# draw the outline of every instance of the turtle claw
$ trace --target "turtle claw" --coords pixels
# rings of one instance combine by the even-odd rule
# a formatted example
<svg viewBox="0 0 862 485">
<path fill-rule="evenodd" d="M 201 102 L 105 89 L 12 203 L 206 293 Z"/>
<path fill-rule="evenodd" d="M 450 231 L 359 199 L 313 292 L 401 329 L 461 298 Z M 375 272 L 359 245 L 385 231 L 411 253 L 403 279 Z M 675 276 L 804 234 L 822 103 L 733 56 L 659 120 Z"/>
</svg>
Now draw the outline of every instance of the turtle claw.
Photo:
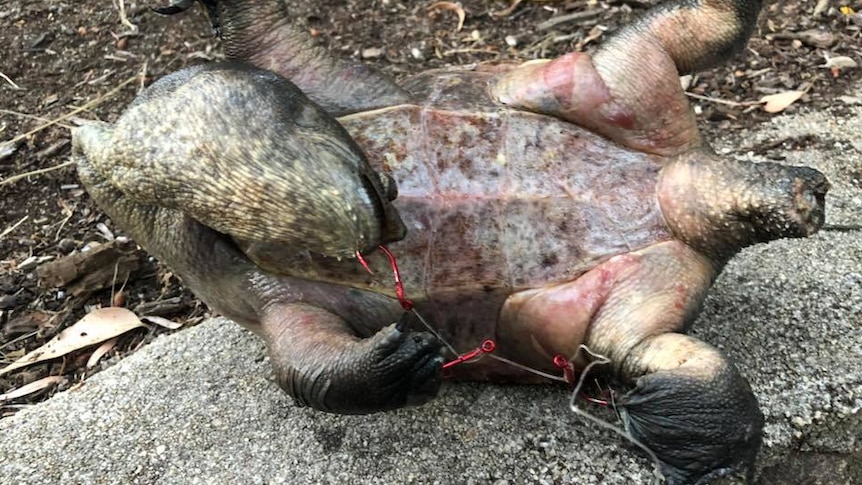
<svg viewBox="0 0 862 485">
<path fill-rule="evenodd" d="M 217 0 L 175 0 L 170 5 L 163 7 L 152 7 L 151 10 L 162 15 L 175 15 L 186 11 L 197 1 L 199 1 L 205 8 L 212 25 L 213 30 L 216 36 L 220 36 L 220 22 L 216 6 Z"/>
<path fill-rule="evenodd" d="M 175 0 L 171 5 L 163 7 L 151 7 L 152 11 L 162 15 L 174 15 L 183 12 L 187 10 L 193 5 L 195 0 Z"/>
<path fill-rule="evenodd" d="M 397 330 L 401 332 L 407 331 L 406 330 L 408 326 L 408 314 L 405 312 L 400 318 L 398 322 L 396 323 L 395 328 Z"/>
<path fill-rule="evenodd" d="M 438 394 L 442 376 L 441 372 L 444 359 L 440 352 L 442 345 L 437 339 L 427 332 L 406 332 L 403 318 L 399 322 L 383 329 L 371 339 L 372 348 L 369 354 L 368 373 L 366 374 L 370 379 L 369 386 L 364 391 L 369 395 L 366 399 L 369 404 L 375 401 L 380 405 L 380 410 L 387 410 L 407 406 L 423 405 Z"/>
</svg>

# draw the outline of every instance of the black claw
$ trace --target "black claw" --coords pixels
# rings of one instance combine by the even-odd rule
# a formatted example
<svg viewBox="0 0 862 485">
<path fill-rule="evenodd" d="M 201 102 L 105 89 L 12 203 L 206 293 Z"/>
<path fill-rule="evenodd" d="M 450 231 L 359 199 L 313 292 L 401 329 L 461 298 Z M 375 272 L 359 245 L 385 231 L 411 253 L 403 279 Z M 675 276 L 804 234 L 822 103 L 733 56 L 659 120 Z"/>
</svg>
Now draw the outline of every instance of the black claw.
<svg viewBox="0 0 862 485">
<path fill-rule="evenodd" d="M 167 7 L 152 7 L 151 10 L 162 15 L 175 15 L 186 11 L 193 5 L 195 0 L 177 0 Z M 204 7 L 210 20 L 215 36 L 219 38 L 221 34 L 220 27 L 220 21 L 217 10 L 217 0 L 198 0 Z"/>
<path fill-rule="evenodd" d="M 357 343 L 346 351 L 333 353 L 326 359 L 318 359 L 308 367 L 298 368 L 283 360 L 270 349 L 279 384 L 296 401 L 322 411 L 344 414 L 365 414 L 424 404 L 436 396 L 442 383 L 441 369 L 444 361 L 440 351 L 442 344 L 428 332 L 411 332 L 406 328 L 408 319 L 405 313 L 396 324 L 386 327 L 373 337 Z"/>
<path fill-rule="evenodd" d="M 186 10 L 175 5 L 165 7 L 151 7 L 151 10 L 156 13 L 163 15 L 172 15 L 180 13 Z"/>
<path fill-rule="evenodd" d="M 172 15 L 180 13 L 185 11 L 193 5 L 194 1 L 192 0 L 179 0 L 166 7 L 152 7 L 151 9 L 155 12 L 164 15 Z"/>
<path fill-rule="evenodd" d="M 409 406 L 421 405 L 436 397 L 439 391 L 442 378 L 441 370 L 444 360 L 442 356 L 438 355 L 428 355 L 420 361 L 418 365 L 414 367 L 414 376 L 412 384 L 412 392 L 408 395 L 406 404 Z"/>
<path fill-rule="evenodd" d="M 396 331 L 403 332 L 407 329 L 408 325 L 408 313 L 406 312 L 401 315 L 401 316 L 395 327 Z"/>
</svg>

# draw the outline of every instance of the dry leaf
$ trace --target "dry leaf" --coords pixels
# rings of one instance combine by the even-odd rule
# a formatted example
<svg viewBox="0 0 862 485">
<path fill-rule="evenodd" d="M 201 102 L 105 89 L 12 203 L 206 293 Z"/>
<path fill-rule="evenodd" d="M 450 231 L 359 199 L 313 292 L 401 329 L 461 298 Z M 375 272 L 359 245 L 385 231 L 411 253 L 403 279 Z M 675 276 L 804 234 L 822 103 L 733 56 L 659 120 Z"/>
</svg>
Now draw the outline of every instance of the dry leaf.
<svg viewBox="0 0 862 485">
<path fill-rule="evenodd" d="M 0 376 L 15 370 L 39 362 L 56 358 L 82 348 L 97 344 L 122 334 L 130 330 L 144 326 L 140 319 L 128 309 L 115 307 L 96 309 L 86 315 L 72 326 L 64 330 L 48 342 L 39 348 L 32 351 L 8 366 L 0 370 Z"/>
<path fill-rule="evenodd" d="M 760 103 L 764 103 L 763 110 L 769 113 L 777 113 L 782 111 L 799 99 L 804 95 L 805 91 L 788 91 L 786 92 L 778 93 L 764 96 L 760 99 Z"/>
<path fill-rule="evenodd" d="M 64 376 L 49 376 L 30 383 L 4 394 L 0 394 L 0 402 L 8 401 L 40 391 L 58 383 L 64 380 Z"/>
<path fill-rule="evenodd" d="M 180 328 L 184 324 L 175 322 L 163 317 L 157 316 L 142 316 L 141 319 L 146 322 L 158 325 L 171 330 L 175 330 Z"/>
<path fill-rule="evenodd" d="M 826 68 L 836 68 L 838 69 L 853 68 L 857 67 L 857 63 L 851 58 L 847 56 L 835 56 L 827 59 L 826 63 L 825 63 L 819 67 Z"/>
<path fill-rule="evenodd" d="M 88 360 L 86 364 L 86 368 L 89 369 L 93 368 L 98 362 L 101 358 L 114 348 L 118 341 L 117 336 L 105 342 L 96 349 L 91 355 Z"/>
<path fill-rule="evenodd" d="M 10 156 L 16 152 L 18 148 L 18 143 L 13 143 L 13 141 L 7 141 L 0 143 L 0 161 Z"/>
</svg>

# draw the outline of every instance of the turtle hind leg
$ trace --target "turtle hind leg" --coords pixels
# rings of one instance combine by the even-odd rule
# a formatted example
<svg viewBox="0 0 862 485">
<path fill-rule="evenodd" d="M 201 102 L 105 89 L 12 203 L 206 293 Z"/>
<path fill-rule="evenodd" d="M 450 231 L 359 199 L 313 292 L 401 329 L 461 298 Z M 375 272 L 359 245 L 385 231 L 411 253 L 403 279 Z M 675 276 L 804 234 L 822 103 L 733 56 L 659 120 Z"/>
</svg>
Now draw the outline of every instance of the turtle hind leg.
<svg viewBox="0 0 862 485">
<path fill-rule="evenodd" d="M 674 333 L 668 333 L 649 338 L 636 347 L 627 360 L 625 373 L 645 373 L 635 381 L 634 388 L 618 401 L 626 430 L 637 440 L 647 445 L 660 459 L 662 472 L 670 484 L 699 483 L 707 479 L 743 471 L 750 480 L 762 440 L 763 417 L 749 385 L 731 362 L 715 349 L 692 337 Z"/>
<path fill-rule="evenodd" d="M 441 344 L 429 333 L 406 332 L 399 323 L 385 327 L 369 338 L 362 339 L 356 336 L 343 319 L 327 311 L 304 303 L 270 305 L 264 313 L 261 322 L 260 332 L 267 344 L 277 381 L 281 387 L 299 403 L 322 411 L 341 414 L 364 414 L 423 404 L 437 395 L 441 383 L 443 358 L 440 352 Z"/>
<path fill-rule="evenodd" d="M 584 53 L 573 52 L 546 63 L 530 62 L 501 77 L 491 88 L 493 95 L 504 104 L 554 116 L 576 123 L 635 150 L 664 155 L 676 155 L 704 145 L 678 76 L 718 65 L 743 46 L 752 32 L 761 4 L 759 0 L 685 0 L 663 3 L 651 9 L 631 24 L 610 35 L 591 57 Z"/>
<path fill-rule="evenodd" d="M 78 165 L 79 176 L 98 205 L 137 242 L 182 277 L 185 284 L 216 311 L 244 325 L 265 339 L 279 384 L 299 402 L 326 411 L 345 414 L 369 413 L 424 403 L 435 396 L 440 387 L 442 362 L 439 343 L 430 334 L 405 331 L 397 325 L 390 325 L 365 339 L 356 334 L 370 334 L 381 327 L 374 322 L 389 321 L 398 311 L 398 304 L 387 296 L 359 291 L 336 285 L 327 285 L 299 278 L 277 277 L 261 272 L 227 238 L 178 210 L 138 202 L 118 189 L 94 167 L 88 156 L 99 155 L 98 148 L 110 141 L 111 127 L 102 122 L 76 128 L 73 134 L 73 155 Z M 344 314 L 363 315 L 361 325 L 351 326 L 345 320 L 323 309 L 303 303 L 290 303 L 300 299 L 336 306 Z"/>
<path fill-rule="evenodd" d="M 688 0 L 660 4 L 629 25 L 612 35 L 601 45 L 592 57 L 597 72 L 604 81 L 614 101 L 602 110 L 602 114 L 617 130 L 628 131 L 623 137 L 623 142 L 648 151 L 672 154 L 703 144 L 697 131 L 694 117 L 677 77 L 717 66 L 743 47 L 752 33 L 761 5 L 760 0 Z M 614 123 L 615 119 L 624 118 L 632 126 L 624 126 Z"/>
<path fill-rule="evenodd" d="M 752 32 L 762 5 L 761 0 L 689 0 L 661 3 L 630 24 L 612 35 L 601 45 L 594 56 L 600 71 L 613 68 L 614 64 L 629 64 L 639 67 L 638 76 L 628 76 L 631 82 L 642 83 L 638 79 L 642 75 L 648 75 L 656 67 L 653 61 L 663 57 L 671 61 L 679 74 L 687 74 L 716 66 L 744 47 Z"/>
</svg>

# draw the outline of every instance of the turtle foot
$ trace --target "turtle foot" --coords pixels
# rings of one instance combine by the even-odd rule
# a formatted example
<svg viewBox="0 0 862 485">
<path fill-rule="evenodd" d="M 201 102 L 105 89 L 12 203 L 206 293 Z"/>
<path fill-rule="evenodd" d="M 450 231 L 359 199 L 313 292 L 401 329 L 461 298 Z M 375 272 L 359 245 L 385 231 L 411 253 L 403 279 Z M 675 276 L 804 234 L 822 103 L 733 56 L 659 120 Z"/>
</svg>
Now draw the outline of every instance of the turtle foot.
<svg viewBox="0 0 862 485">
<path fill-rule="evenodd" d="M 763 418 L 755 398 L 748 384 L 731 363 L 726 361 L 717 369 L 708 373 L 701 367 L 696 373 L 689 369 L 680 368 L 660 371 L 640 377 L 634 387 L 620 402 L 624 424 L 631 435 L 653 451 L 661 463 L 662 472 L 669 484 L 707 483 L 714 478 L 743 471 L 750 482 L 754 463 L 762 441 Z"/>
<path fill-rule="evenodd" d="M 279 385 L 299 403 L 323 411 L 341 414 L 365 414 L 424 404 L 436 396 L 441 384 L 443 359 L 440 342 L 428 332 L 405 332 L 400 324 L 391 324 L 368 339 L 345 342 L 332 352 L 324 353 L 325 345 L 312 345 L 305 348 L 309 352 L 292 358 L 279 352 L 280 345 L 270 345 L 270 352 Z M 299 341 L 282 340 L 284 345 L 296 348 Z"/>
</svg>

